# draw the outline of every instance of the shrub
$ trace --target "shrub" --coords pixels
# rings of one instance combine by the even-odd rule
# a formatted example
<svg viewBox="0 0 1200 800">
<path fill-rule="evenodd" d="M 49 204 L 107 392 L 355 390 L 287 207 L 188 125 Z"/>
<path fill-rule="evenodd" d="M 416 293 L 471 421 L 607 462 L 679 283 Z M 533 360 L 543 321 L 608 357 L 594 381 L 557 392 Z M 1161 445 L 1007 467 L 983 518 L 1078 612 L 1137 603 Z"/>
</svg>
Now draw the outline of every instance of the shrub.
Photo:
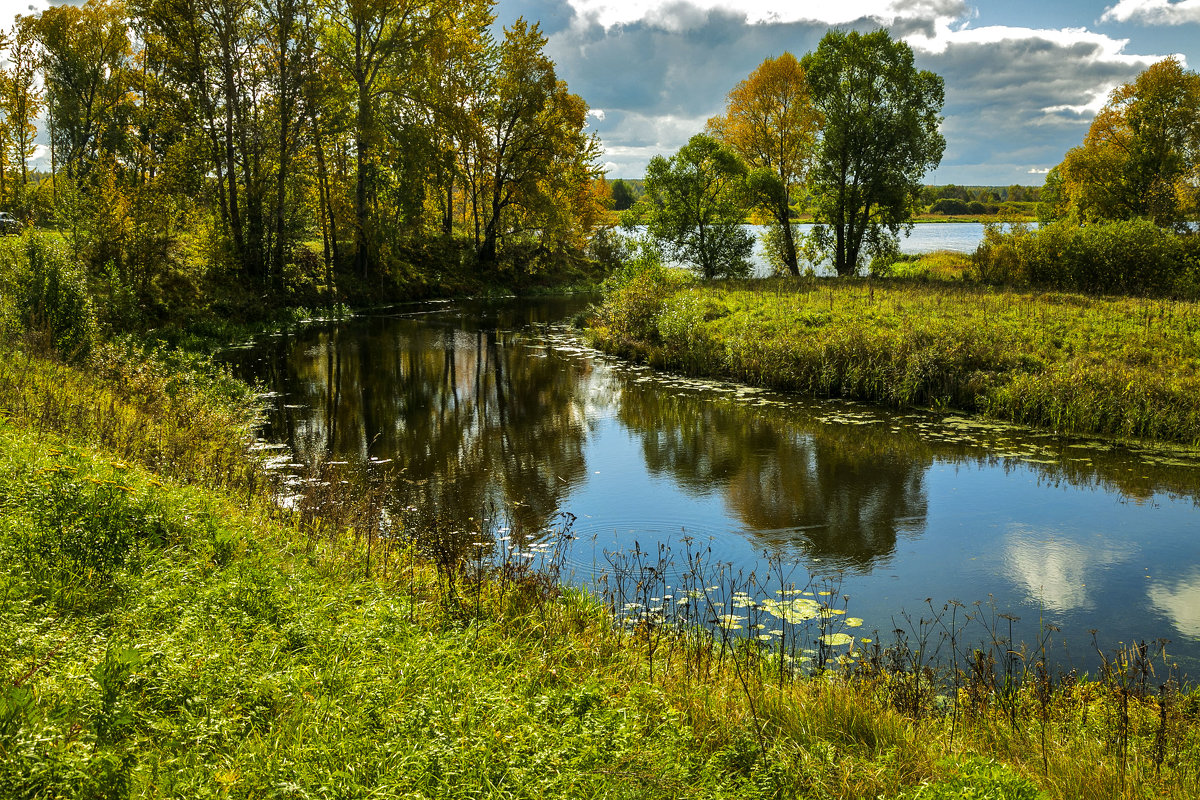
<svg viewBox="0 0 1200 800">
<path fill-rule="evenodd" d="M 605 282 L 604 291 L 605 299 L 597 314 L 599 322 L 618 338 L 659 342 L 658 319 L 665 300 L 681 288 L 696 279 L 684 271 L 663 266 L 659 252 L 650 244 L 639 242 L 637 256 Z"/>
<path fill-rule="evenodd" d="M 1112 294 L 1197 297 L 1200 247 L 1194 234 L 1180 235 L 1159 227 L 1147 220 L 1132 220 L 1079 226 L 1064 220 L 1045 225 L 1036 230 L 1017 224 L 1006 232 L 996 225 L 985 225 L 984 238 L 971 259 L 981 281 L 992 284 L 1017 284 L 1064 290 Z"/>
<path fill-rule="evenodd" d="M 1003 285 L 1024 283 L 1028 281 L 1028 253 L 1031 231 L 1028 226 L 1018 223 L 1011 225 L 1006 233 L 1003 225 L 996 223 L 985 223 L 982 240 L 972 258 L 972 264 L 980 280 L 985 283 Z"/>
<path fill-rule="evenodd" d="M 95 318 L 83 273 L 66 255 L 60 247 L 52 244 L 36 232 L 24 234 L 21 247 L 16 250 L 16 309 L 25 328 L 46 347 L 67 361 L 83 360 L 90 353 L 95 333 Z"/>
<path fill-rule="evenodd" d="M 954 198 L 941 198 L 930 206 L 930 213 L 951 215 L 952 214 L 964 214 L 968 213 L 967 203 L 960 199 Z"/>
<path fill-rule="evenodd" d="M 1130 220 L 1085 226 L 1078 229 L 1067 252 L 1070 288 L 1099 293 L 1148 294 L 1158 295 L 1170 292 L 1184 266 L 1183 249 L 1177 235 L 1146 220 Z"/>
</svg>

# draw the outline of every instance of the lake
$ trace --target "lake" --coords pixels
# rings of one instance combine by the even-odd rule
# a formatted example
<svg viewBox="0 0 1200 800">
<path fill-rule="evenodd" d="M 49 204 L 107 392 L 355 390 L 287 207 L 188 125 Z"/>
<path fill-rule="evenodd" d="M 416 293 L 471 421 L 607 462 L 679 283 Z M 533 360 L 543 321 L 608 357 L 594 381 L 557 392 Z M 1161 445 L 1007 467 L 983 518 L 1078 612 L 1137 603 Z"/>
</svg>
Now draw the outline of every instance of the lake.
<svg viewBox="0 0 1200 800">
<path fill-rule="evenodd" d="M 909 233 L 900 235 L 900 252 L 913 254 L 945 250 L 972 254 L 982 240 L 984 227 L 982 223 L 962 222 L 926 223 L 915 224 Z M 764 254 L 763 237 L 759 235 L 764 229 L 758 226 L 744 226 L 755 234 L 755 245 L 751 260 L 755 277 L 770 276 L 771 268 Z M 809 235 L 814 225 L 810 223 L 804 223 L 797 226 L 802 235 Z M 816 271 L 821 274 L 833 273 L 826 263 Z M 644 228 L 638 227 L 637 232 L 644 232 Z M 1036 227 L 1036 223 L 1030 223 L 1031 227 Z"/>
<path fill-rule="evenodd" d="M 312 323 L 249 343 L 227 354 L 240 376 L 261 381 L 273 394 L 264 440 L 288 446 L 281 464 L 344 460 L 389 489 L 391 508 L 430 508 L 465 525 L 491 504 L 508 510 L 508 527 L 535 540 L 565 512 L 575 515 L 575 543 L 567 558 L 572 580 L 590 585 L 618 552 L 696 549 L 732 570 L 764 570 L 768 557 L 785 565 L 800 584 L 815 576 L 833 583 L 863 627 L 887 633 L 954 599 L 998 626 L 1014 615 L 1017 637 L 1031 642 L 1052 624 L 1055 658 L 1064 665 L 1094 665 L 1091 629 L 1106 653 L 1119 642 L 1170 638 L 1169 652 L 1195 676 L 1200 656 L 1200 454 L 1073 438 L 973 420 L 950 412 L 889 411 L 863 404 L 812 400 L 658 373 L 594 353 L 566 323 L 588 300 L 570 299 L 415 304 L 339 322 Z"/>
</svg>

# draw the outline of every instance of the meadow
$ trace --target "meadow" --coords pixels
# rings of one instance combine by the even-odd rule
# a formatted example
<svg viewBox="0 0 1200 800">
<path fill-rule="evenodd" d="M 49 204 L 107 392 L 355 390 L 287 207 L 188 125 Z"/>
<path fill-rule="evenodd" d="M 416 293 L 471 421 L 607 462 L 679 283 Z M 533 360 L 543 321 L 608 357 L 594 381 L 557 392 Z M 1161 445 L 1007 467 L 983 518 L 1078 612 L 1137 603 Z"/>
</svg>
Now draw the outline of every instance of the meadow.
<svg viewBox="0 0 1200 800">
<path fill-rule="evenodd" d="M 907 261 L 893 265 L 894 278 L 842 280 L 807 278 L 702 284 L 672 271 L 652 267 L 617 280 L 595 313 L 589 334 L 601 349 L 686 373 L 727 377 L 750 384 L 815 396 L 861 399 L 898 407 L 913 406 L 964 411 L 1068 434 L 1097 434 L 1195 445 L 1200 443 L 1200 309 L 1195 302 L 997 288 L 937 277 L 954 272 L 946 257 L 934 255 L 920 271 Z"/>
</svg>

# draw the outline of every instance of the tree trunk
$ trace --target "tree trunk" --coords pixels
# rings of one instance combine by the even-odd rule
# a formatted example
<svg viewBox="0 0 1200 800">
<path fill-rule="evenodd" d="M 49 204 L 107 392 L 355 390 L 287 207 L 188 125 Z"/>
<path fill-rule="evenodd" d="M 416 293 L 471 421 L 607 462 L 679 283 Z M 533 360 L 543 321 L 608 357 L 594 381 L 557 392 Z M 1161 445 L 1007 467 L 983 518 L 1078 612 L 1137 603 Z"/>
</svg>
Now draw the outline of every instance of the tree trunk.
<svg viewBox="0 0 1200 800">
<path fill-rule="evenodd" d="M 799 277 L 798 259 L 795 240 L 791 226 L 790 213 L 790 208 L 787 201 L 786 189 L 777 212 L 777 216 L 782 229 L 784 248 L 784 255 L 785 264 L 790 274 Z"/>
<path fill-rule="evenodd" d="M 368 213 L 367 200 L 368 196 L 367 173 L 369 166 L 369 129 L 371 117 L 370 98 L 365 85 L 359 84 L 356 141 L 356 189 L 355 193 L 356 239 L 355 267 L 361 278 L 367 279 L 369 258 L 367 242 Z"/>
</svg>

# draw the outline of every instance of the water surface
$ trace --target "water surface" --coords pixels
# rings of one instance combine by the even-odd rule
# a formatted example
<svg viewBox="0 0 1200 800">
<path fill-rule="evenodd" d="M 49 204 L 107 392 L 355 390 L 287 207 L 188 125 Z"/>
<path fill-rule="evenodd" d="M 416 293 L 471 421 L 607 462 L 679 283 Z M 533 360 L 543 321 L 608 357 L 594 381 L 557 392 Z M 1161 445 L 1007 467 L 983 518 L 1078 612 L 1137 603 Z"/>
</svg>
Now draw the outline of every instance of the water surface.
<svg viewBox="0 0 1200 800">
<path fill-rule="evenodd" d="M 1194 677 L 1200 669 L 1200 455 L 1129 447 L 980 422 L 948 412 L 891 412 L 860 404 L 808 400 L 726 384 L 684 379 L 621 363 L 589 350 L 564 321 L 587 301 L 557 300 L 423 304 L 338 323 L 312 324 L 264 339 L 230 355 L 243 375 L 261 380 L 275 395 L 265 438 L 288 445 L 292 461 L 345 460 L 386 477 L 396 505 L 433 508 L 464 521 L 492 503 L 511 510 L 513 527 L 534 537 L 564 510 L 577 516 L 570 565 L 578 581 L 591 581 L 606 552 L 666 545 L 711 548 L 711 560 L 760 571 L 768 553 L 795 567 L 797 575 L 835 575 L 854 615 L 886 633 L 926 607 L 956 600 L 982 611 L 1019 616 L 1018 633 L 1031 641 L 1042 624 L 1058 625 L 1056 652 L 1064 663 L 1088 665 L 1094 628 L 1102 647 L 1161 637 Z"/>
</svg>

